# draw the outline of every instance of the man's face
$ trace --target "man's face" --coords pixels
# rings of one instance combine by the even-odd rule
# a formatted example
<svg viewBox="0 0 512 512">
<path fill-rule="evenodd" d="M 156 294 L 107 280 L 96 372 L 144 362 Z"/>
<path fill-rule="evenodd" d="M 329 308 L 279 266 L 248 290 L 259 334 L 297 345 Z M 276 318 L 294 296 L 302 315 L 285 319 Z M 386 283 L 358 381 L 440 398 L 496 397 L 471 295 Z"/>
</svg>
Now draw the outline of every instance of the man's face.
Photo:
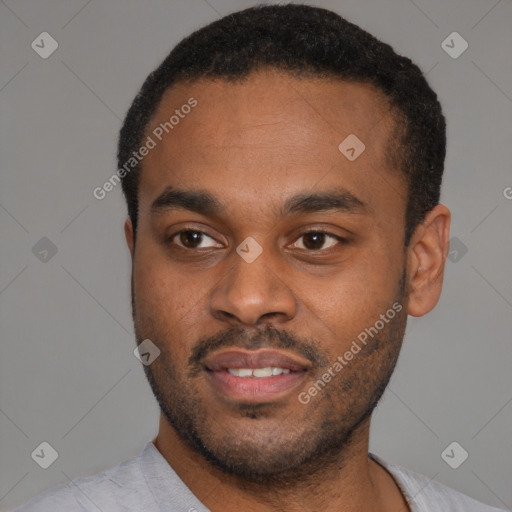
<svg viewBox="0 0 512 512">
<path fill-rule="evenodd" d="M 162 410 L 182 440 L 220 468 L 251 478 L 285 472 L 338 453 L 352 431 L 369 415 L 389 379 L 397 359 L 406 324 L 404 234 L 406 187 L 399 169 L 390 169 L 387 158 L 393 122 L 386 103 L 371 86 L 337 81 L 301 79 L 271 72 L 253 74 L 241 84 L 218 81 L 176 85 L 167 91 L 146 133 L 150 134 L 193 96 L 198 104 L 173 127 L 144 158 L 139 189 L 139 213 L 133 264 L 134 319 L 138 342 L 149 337 L 162 353 L 145 371 Z M 352 162 L 337 146 L 352 133 L 366 145 L 364 151 Z M 182 201 L 177 191 L 208 194 L 215 200 Z M 343 357 L 352 347 L 353 359 Z M 309 390 L 320 379 L 316 393 Z"/>
</svg>

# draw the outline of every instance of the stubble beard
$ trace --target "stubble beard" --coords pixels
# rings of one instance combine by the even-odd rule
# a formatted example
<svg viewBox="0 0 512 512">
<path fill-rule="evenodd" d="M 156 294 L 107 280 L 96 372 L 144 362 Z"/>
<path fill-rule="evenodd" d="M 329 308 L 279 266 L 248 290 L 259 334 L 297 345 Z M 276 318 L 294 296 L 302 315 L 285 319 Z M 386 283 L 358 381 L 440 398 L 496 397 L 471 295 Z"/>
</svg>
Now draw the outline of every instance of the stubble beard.
<svg viewBox="0 0 512 512">
<path fill-rule="evenodd" d="M 407 320 L 406 310 L 402 309 L 354 358 L 308 405 L 296 403 L 292 412 L 278 422 L 267 419 L 279 417 L 279 407 L 271 404 L 240 404 L 236 411 L 236 421 L 216 427 L 217 417 L 206 414 L 207 409 L 197 389 L 196 381 L 203 377 L 191 360 L 188 372 L 178 371 L 169 350 L 178 340 L 159 340 L 155 333 L 143 333 L 135 321 L 137 343 L 149 337 L 162 350 L 157 364 L 144 366 L 144 371 L 162 413 L 181 440 L 216 468 L 227 474 L 244 481 L 276 488 L 306 480 L 315 472 L 342 466 L 359 429 L 369 420 L 391 378 L 399 355 Z M 249 348 L 267 347 L 292 349 L 300 346 L 302 354 L 315 361 L 317 371 L 311 382 L 315 381 L 331 364 L 319 349 L 322 345 L 312 340 L 298 340 L 287 333 L 268 326 L 259 332 L 257 338 L 245 336 L 243 330 L 231 329 L 206 340 L 200 340 L 196 345 L 196 354 L 204 353 L 207 346 L 211 349 L 230 346 Z M 395 303 L 405 304 L 404 283 L 405 269 Z M 135 320 L 136 316 L 135 298 L 131 297 Z"/>
</svg>

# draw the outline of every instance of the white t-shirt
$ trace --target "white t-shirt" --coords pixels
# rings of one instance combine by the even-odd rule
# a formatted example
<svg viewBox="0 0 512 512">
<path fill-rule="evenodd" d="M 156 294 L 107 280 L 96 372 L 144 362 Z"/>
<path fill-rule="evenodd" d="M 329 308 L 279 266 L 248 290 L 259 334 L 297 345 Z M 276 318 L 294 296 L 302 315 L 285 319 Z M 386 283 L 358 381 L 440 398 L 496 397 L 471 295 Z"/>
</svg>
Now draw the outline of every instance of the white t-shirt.
<svg viewBox="0 0 512 512">
<path fill-rule="evenodd" d="M 112 468 L 92 476 L 76 478 L 69 482 L 47 490 L 20 507 L 16 508 L 13 512 L 147 512 L 209 512 L 177 475 L 152 442 L 148 442 L 139 456 L 124 461 Z M 486 506 L 421 474 L 415 473 L 399 466 L 386 463 L 374 455 L 368 455 L 389 471 L 402 491 L 408 502 L 412 512 L 505 512 L 504 510 Z"/>
</svg>

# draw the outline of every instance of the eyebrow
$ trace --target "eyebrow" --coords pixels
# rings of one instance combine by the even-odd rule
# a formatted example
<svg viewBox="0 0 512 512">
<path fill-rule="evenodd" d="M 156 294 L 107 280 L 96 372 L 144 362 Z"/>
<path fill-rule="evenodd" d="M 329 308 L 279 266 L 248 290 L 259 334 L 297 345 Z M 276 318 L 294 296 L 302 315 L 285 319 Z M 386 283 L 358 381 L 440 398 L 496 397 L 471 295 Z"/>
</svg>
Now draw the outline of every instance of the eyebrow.
<svg viewBox="0 0 512 512">
<path fill-rule="evenodd" d="M 324 192 L 312 194 L 310 193 L 299 194 L 294 196 L 287 200 L 282 209 L 280 215 L 284 217 L 290 215 L 300 213 L 311 213 L 327 211 L 334 211 L 346 213 L 365 213 L 366 207 L 364 203 L 354 195 L 345 189 L 339 189 L 332 192 Z"/>
<path fill-rule="evenodd" d="M 310 193 L 303 193 L 290 197 L 278 211 L 280 218 L 295 214 L 334 211 L 346 213 L 366 213 L 367 209 L 365 204 L 350 192 L 344 189 L 337 189 L 332 192 Z M 189 190 L 175 189 L 169 186 L 153 202 L 151 206 L 151 213 L 157 214 L 175 210 L 183 209 L 207 216 L 220 216 L 228 209 L 216 197 L 207 191 L 199 190 L 193 191 Z"/>
<path fill-rule="evenodd" d="M 180 209 L 184 209 L 201 214 L 206 216 L 211 215 L 220 215 L 225 209 L 221 202 L 215 198 L 212 194 L 201 190 L 194 191 L 174 189 L 169 186 L 152 202 L 151 209 L 151 213 L 160 213 Z"/>
</svg>

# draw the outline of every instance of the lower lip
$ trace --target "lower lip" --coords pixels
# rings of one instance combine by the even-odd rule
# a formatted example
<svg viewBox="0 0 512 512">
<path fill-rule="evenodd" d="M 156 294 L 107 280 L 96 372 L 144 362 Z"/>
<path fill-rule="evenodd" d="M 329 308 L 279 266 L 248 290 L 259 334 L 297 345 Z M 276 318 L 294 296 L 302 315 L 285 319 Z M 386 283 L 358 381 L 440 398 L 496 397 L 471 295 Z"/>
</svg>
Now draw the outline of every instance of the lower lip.
<svg viewBox="0 0 512 512">
<path fill-rule="evenodd" d="M 301 385 L 306 377 L 307 371 L 292 372 L 276 376 L 255 378 L 256 377 L 238 377 L 231 374 L 227 371 L 206 371 L 214 388 L 218 391 L 225 397 L 235 400 L 255 403 L 272 401 L 282 398 Z"/>
</svg>

